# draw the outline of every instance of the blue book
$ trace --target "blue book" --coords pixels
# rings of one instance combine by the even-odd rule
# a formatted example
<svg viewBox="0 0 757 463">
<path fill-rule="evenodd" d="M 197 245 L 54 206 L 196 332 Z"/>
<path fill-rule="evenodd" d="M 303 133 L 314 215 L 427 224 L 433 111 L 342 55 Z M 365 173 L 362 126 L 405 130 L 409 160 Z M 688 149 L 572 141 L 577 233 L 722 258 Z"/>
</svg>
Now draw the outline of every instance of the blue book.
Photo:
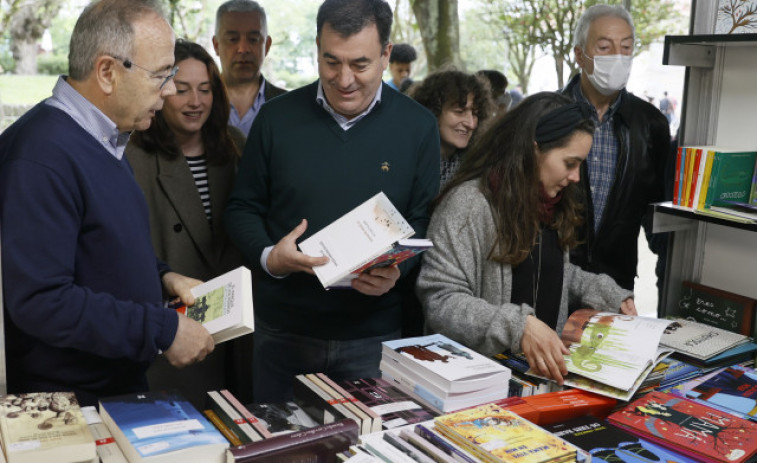
<svg viewBox="0 0 757 463">
<path fill-rule="evenodd" d="M 185 463 L 222 463 L 226 461 L 226 453 L 229 443 L 223 436 L 208 420 L 176 391 L 158 391 L 123 395 L 100 400 L 100 411 L 103 420 L 130 463 L 139 462 L 164 463 L 178 461 Z"/>
<path fill-rule="evenodd" d="M 695 387 L 686 393 L 687 397 L 698 399 L 708 404 L 714 405 L 718 408 L 738 412 L 741 416 L 746 415 L 753 420 L 757 420 L 757 370 L 738 365 L 734 365 L 723 370 Z"/>
</svg>

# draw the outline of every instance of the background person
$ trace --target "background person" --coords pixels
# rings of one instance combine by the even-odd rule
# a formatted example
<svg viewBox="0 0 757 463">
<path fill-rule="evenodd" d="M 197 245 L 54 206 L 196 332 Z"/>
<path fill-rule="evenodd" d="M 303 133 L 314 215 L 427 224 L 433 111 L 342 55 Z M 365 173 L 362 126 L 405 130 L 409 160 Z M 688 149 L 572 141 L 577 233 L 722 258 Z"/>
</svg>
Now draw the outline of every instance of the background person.
<svg viewBox="0 0 757 463">
<path fill-rule="evenodd" d="M 636 314 L 631 292 L 622 289 L 607 276 L 585 272 L 568 262 L 568 249 L 577 244 L 576 225 L 582 220 L 574 197 L 581 164 L 588 154 L 592 141 L 593 125 L 578 105 L 557 93 L 543 92 L 527 98 L 485 132 L 464 160 L 456 176 L 443 191 L 434 210 L 427 234 L 435 246 L 425 253 L 416 290 L 424 308 L 428 327 L 487 355 L 492 355 L 503 351 L 524 352 L 531 367 L 541 374 L 561 382 L 567 372 L 563 355 L 570 353 L 557 336 L 567 320 L 569 299 L 574 298 L 595 309 Z"/>
<path fill-rule="evenodd" d="M 162 306 L 163 292 L 179 296 L 186 305 L 195 302 L 189 289 L 200 282 L 171 271 L 156 258 L 151 244 L 147 206 L 123 152 L 131 131 L 148 129 L 155 113 L 162 108 L 164 98 L 174 94 L 174 34 L 154 1 L 102 0 L 86 7 L 77 21 L 70 40 L 69 75 L 59 77 L 51 97 L 36 106 L 0 135 L 0 220 L 3 238 L 2 258 L 7 360 L 8 392 L 47 391 L 74 391 L 83 405 L 94 405 L 99 397 L 147 390 L 145 369 L 161 350 L 172 365 L 181 367 L 202 360 L 214 347 L 210 334 L 198 323 Z"/>
<path fill-rule="evenodd" d="M 400 91 L 403 85 L 406 90 L 412 83 L 410 77 L 412 70 L 412 64 L 417 58 L 417 54 L 415 49 L 412 45 L 405 43 L 402 43 L 393 45 L 389 59 L 389 70 L 392 78 L 386 82 L 391 88 Z"/>
<path fill-rule="evenodd" d="M 505 113 L 508 109 L 512 101 L 512 95 L 507 91 L 508 81 L 507 77 L 500 71 L 486 69 L 488 70 L 480 70 L 476 72 L 476 76 L 485 79 L 489 84 L 491 92 L 491 98 L 495 105 L 495 114 L 499 115 Z"/>
<path fill-rule="evenodd" d="M 125 152 L 148 204 L 152 242 L 157 256 L 181 274 L 205 281 L 213 278 L 244 264 L 241 255 L 229 240 L 223 225 L 223 212 L 232 188 L 238 162 L 245 138 L 238 129 L 228 126 L 229 104 L 218 69 L 212 57 L 201 45 L 178 39 L 174 50 L 175 61 L 179 69 L 174 79 L 177 94 L 166 97 L 163 108 L 157 112 L 149 129 L 133 134 Z M 244 356 L 247 360 L 229 363 L 228 374 L 225 363 L 239 357 L 242 340 L 236 340 L 222 344 L 201 364 L 177 371 L 160 358 L 147 373 L 152 386 L 162 389 L 178 388 L 184 396 L 198 406 L 204 406 L 206 391 L 228 388 L 243 399 L 251 400 L 251 352 Z M 246 387 L 240 387 L 239 381 L 247 376 Z M 246 350 L 252 350 L 251 339 Z"/>
</svg>

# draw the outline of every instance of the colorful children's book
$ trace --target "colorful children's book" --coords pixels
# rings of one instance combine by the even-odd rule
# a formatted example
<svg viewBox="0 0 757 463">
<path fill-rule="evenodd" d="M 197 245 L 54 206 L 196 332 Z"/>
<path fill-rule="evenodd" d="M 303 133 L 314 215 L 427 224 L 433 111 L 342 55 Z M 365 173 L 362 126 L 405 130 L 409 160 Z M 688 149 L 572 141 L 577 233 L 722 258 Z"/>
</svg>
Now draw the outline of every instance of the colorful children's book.
<svg viewBox="0 0 757 463">
<path fill-rule="evenodd" d="M 382 359 L 388 363 L 416 373 L 414 380 L 419 383 L 429 383 L 436 389 L 451 393 L 469 392 L 488 388 L 497 385 L 506 388 L 510 377 L 510 369 L 497 362 L 440 334 L 408 338 L 383 342 Z"/>
<path fill-rule="evenodd" d="M 493 404 L 487 404 L 478 407 L 440 416 L 435 419 L 435 429 L 484 461 L 495 461 L 532 463 L 575 458 L 577 450 L 574 446 L 515 414 Z"/>
<path fill-rule="evenodd" d="M 649 440 L 669 447 L 698 461 L 707 462 L 738 463 L 745 462 L 757 453 L 757 424 L 671 394 L 656 391 L 649 393 L 609 416 L 608 420 L 613 424 Z"/>
<path fill-rule="evenodd" d="M 687 393 L 687 397 L 692 397 L 716 405 L 721 409 L 732 410 L 757 420 L 757 371 L 753 368 L 749 368 L 737 365 L 726 368 L 707 380 L 697 385 Z"/>
<path fill-rule="evenodd" d="M 715 205 L 721 205 L 723 200 L 748 201 L 752 187 L 752 178 L 757 158 L 757 151 L 715 149 L 715 153 L 707 197 L 705 201 L 705 208 Z"/>
</svg>

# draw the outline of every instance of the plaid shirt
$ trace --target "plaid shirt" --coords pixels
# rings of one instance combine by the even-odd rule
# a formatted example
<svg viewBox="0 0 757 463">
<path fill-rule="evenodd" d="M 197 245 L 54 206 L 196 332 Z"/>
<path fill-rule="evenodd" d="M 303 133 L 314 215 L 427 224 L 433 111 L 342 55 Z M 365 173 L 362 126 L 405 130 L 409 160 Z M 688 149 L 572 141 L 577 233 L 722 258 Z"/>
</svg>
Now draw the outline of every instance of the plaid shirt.
<svg viewBox="0 0 757 463">
<path fill-rule="evenodd" d="M 625 90 L 622 90 L 618 97 L 610 106 L 603 119 L 600 123 L 595 107 L 583 95 L 580 85 L 575 85 L 572 98 L 589 106 L 591 116 L 597 127 L 593 136 L 593 143 L 587 159 L 588 180 L 590 186 L 593 209 L 594 231 L 597 232 L 602 221 L 609 194 L 614 182 L 617 163 L 620 152 L 620 143 L 613 130 L 613 119 L 618 109 Z"/>
</svg>

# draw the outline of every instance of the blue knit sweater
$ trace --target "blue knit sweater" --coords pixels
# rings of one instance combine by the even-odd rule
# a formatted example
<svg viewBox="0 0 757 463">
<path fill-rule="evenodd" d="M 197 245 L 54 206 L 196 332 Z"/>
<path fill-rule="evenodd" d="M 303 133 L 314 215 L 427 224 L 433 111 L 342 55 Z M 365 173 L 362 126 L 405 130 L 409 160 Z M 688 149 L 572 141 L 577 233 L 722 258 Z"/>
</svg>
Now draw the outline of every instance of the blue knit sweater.
<svg viewBox="0 0 757 463">
<path fill-rule="evenodd" d="M 161 307 L 162 292 L 157 261 L 151 243 L 146 203 L 126 161 L 118 161 L 63 111 L 41 102 L 0 136 L 0 230 L 2 234 L 2 262 L 9 392 L 45 390 L 73 390 L 89 397 L 115 394 L 142 389 L 146 386 L 144 371 L 160 349 L 168 349 L 175 335 L 178 321 L 176 313 Z"/>
<path fill-rule="evenodd" d="M 354 339 L 383 335 L 399 329 L 401 324 L 400 293 L 397 287 L 381 297 L 367 296 L 351 289 L 325 291 L 315 276 L 298 272 L 282 279 L 276 279 L 261 271 L 260 256 L 265 247 L 276 243 L 306 217 L 309 226 L 301 239 L 305 239 L 382 190 L 416 231 L 415 237 L 424 237 L 429 219 L 428 206 L 439 190 L 439 135 L 436 120 L 430 112 L 409 98 L 384 86 L 382 93 L 382 101 L 351 129 L 344 131 L 327 111 L 316 103 L 317 82 L 278 97 L 263 106 L 251 129 L 235 185 L 226 210 L 226 230 L 257 275 L 254 287 L 255 315 L 276 328 L 321 339 Z"/>
</svg>

